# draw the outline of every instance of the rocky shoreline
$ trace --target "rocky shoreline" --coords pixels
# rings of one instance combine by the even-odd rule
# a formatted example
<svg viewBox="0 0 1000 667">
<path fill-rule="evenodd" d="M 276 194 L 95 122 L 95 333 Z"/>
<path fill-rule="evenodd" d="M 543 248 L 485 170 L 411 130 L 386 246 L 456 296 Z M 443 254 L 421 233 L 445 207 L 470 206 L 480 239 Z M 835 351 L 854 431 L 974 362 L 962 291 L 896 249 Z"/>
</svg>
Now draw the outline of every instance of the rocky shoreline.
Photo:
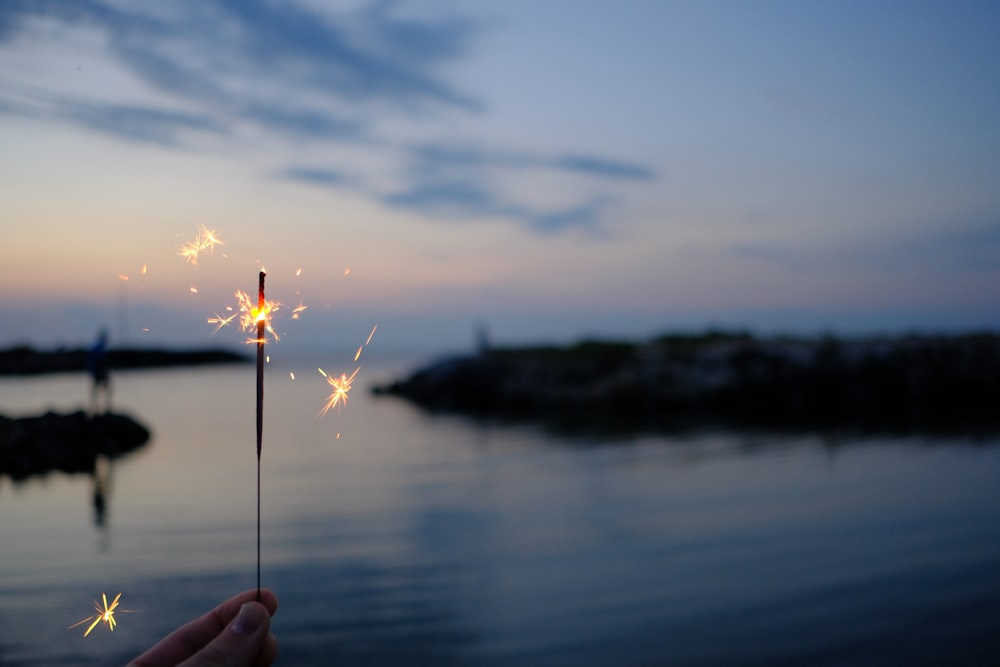
<svg viewBox="0 0 1000 667">
<path fill-rule="evenodd" d="M 68 473 L 90 473 L 94 471 L 99 456 L 115 459 L 144 446 L 151 439 L 149 430 L 130 416 L 112 413 L 90 417 L 83 410 L 67 414 L 50 412 L 37 416 L 12 418 L 0 415 L 0 476 L 6 475 L 16 481 L 57 471 Z"/>
<path fill-rule="evenodd" d="M 665 335 L 646 342 L 586 341 L 566 347 L 547 346 L 482 350 L 476 354 L 446 358 L 418 370 L 408 377 L 373 389 L 376 394 L 400 396 L 431 410 L 521 420 L 542 421 L 571 428 L 593 426 L 680 429 L 702 425 L 788 429 L 816 429 L 992 431 L 1000 429 L 1000 336 L 990 333 L 953 336 L 911 336 L 864 339 L 815 338 L 758 338 L 742 333 L 710 332 L 696 335 Z"/>
<path fill-rule="evenodd" d="M 108 364 L 111 370 L 236 363 L 248 362 L 251 358 L 227 350 L 219 349 L 185 350 L 141 349 L 110 349 L 107 353 Z M 31 375 L 51 373 L 86 371 L 88 351 L 83 348 L 40 351 L 26 345 L 0 350 L 0 375 Z"/>
</svg>

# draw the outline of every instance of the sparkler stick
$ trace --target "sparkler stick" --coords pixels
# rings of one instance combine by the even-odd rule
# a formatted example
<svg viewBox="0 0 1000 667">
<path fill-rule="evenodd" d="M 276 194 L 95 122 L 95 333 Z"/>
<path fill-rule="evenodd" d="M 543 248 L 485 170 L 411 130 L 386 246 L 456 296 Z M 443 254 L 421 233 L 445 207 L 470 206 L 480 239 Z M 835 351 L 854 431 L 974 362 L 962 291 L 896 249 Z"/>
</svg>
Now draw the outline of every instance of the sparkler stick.
<svg viewBox="0 0 1000 667">
<path fill-rule="evenodd" d="M 262 445 L 262 430 L 264 387 L 264 354 L 266 327 L 265 291 L 264 290 L 266 272 L 262 269 L 259 273 L 258 306 L 257 311 L 257 345 L 256 386 L 256 438 L 257 460 L 257 600 L 261 600 L 260 569 L 260 461 Z"/>
</svg>

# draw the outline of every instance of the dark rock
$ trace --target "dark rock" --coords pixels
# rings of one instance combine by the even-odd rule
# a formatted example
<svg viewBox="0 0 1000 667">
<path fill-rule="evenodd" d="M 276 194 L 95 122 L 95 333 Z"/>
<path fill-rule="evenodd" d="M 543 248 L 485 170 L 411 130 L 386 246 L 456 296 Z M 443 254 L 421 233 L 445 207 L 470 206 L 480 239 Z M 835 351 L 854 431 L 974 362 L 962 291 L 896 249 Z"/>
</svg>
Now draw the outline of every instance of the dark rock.
<svg viewBox="0 0 1000 667">
<path fill-rule="evenodd" d="M 747 335 L 712 332 L 698 336 L 664 336 L 641 344 L 589 341 L 572 346 L 500 349 L 439 361 L 374 392 L 402 396 L 428 409 L 516 419 L 674 427 L 703 423 L 802 429 L 850 428 L 900 431 L 938 429 L 957 430 L 1000 429 L 1000 337 L 990 334 L 842 340 L 829 337 L 818 339 L 758 339 Z"/>
<path fill-rule="evenodd" d="M 113 459 L 133 451 L 146 444 L 151 436 L 148 429 L 130 417 L 122 414 L 107 414 L 90 417 L 81 411 L 68 414 L 58 414 L 50 412 L 40 416 L 17 418 L 11 418 L 0 415 L 0 474 L 5 474 L 16 480 L 57 471 L 72 473 L 93 471 L 98 454 Z"/>
<path fill-rule="evenodd" d="M 194 350 L 127 349 L 113 349 L 108 351 L 108 367 L 113 370 L 234 363 L 249 362 L 249 357 L 225 350 L 216 349 Z M 81 372 L 87 370 L 87 349 L 62 349 L 51 351 L 38 351 L 28 346 L 20 345 L 0 351 L 0 375 L 29 375 L 65 372 Z"/>
</svg>

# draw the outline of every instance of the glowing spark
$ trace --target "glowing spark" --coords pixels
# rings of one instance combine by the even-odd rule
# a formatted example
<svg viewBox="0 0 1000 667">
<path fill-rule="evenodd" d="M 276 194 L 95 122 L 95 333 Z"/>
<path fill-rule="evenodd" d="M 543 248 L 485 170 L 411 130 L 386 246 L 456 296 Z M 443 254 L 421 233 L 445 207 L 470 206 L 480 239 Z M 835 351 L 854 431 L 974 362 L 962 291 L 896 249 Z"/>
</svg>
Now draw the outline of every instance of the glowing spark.
<svg viewBox="0 0 1000 667">
<path fill-rule="evenodd" d="M 301 301 L 299 305 L 294 309 L 292 313 L 291 319 L 299 319 L 301 313 L 308 308 Z"/>
<path fill-rule="evenodd" d="M 94 600 L 94 608 L 97 613 L 82 620 L 69 627 L 71 629 L 79 626 L 90 621 L 91 623 L 82 636 L 87 637 L 97 625 L 102 622 L 107 623 L 110 631 L 113 631 L 117 622 L 114 616 L 115 611 L 119 604 L 122 593 L 120 593 L 115 597 L 110 606 L 108 604 L 106 594 L 102 593 L 103 606 Z M 120 610 L 124 612 L 133 610 Z"/>
<path fill-rule="evenodd" d="M 189 288 L 189 292 L 192 294 L 197 294 L 198 292 L 198 288 L 194 286 L 192 286 Z"/>
<path fill-rule="evenodd" d="M 123 274 L 119 274 L 118 277 L 120 280 L 128 282 L 129 278 L 127 275 Z"/>
<path fill-rule="evenodd" d="M 142 266 L 141 271 L 141 275 L 145 276 L 147 273 L 147 264 L 144 263 Z"/>
<path fill-rule="evenodd" d="M 216 231 L 207 229 L 203 224 L 199 230 L 200 244 L 203 250 L 207 250 L 209 253 L 214 252 L 215 245 L 225 245 L 216 235 Z"/>
<path fill-rule="evenodd" d="M 290 375 L 290 379 L 294 381 L 295 379 L 295 377 L 294 372 L 290 372 L 289 375 Z"/>
<path fill-rule="evenodd" d="M 325 377 L 328 384 L 333 388 L 323 408 L 321 409 L 320 416 L 324 415 L 331 409 L 339 404 L 346 405 L 351 385 L 360 369 L 360 366 L 349 376 L 343 374 L 338 378 L 327 375 L 322 369 L 318 369 L 321 374 Z"/>
<path fill-rule="evenodd" d="M 141 330 L 145 333 L 149 333 L 150 332 L 150 328 L 144 328 Z"/>
<path fill-rule="evenodd" d="M 177 254 L 185 258 L 185 261 L 195 265 L 197 264 L 199 256 L 202 252 L 214 253 L 215 246 L 224 244 L 218 237 L 215 230 L 210 230 L 202 224 L 197 231 L 195 240 L 186 244 L 180 248 Z"/>
<path fill-rule="evenodd" d="M 279 309 L 280 303 L 265 300 L 263 308 L 259 308 L 257 303 L 245 292 L 237 290 L 235 294 L 238 302 L 241 331 L 256 331 L 258 322 L 264 322 L 266 331 L 272 335 L 275 341 L 281 340 L 271 325 L 271 314 Z M 248 343 L 259 343 L 257 336 L 247 340 Z"/>
<path fill-rule="evenodd" d="M 302 269 L 300 268 L 298 268 L 295 273 L 296 277 L 299 277 L 301 274 L 302 273 Z"/>
<path fill-rule="evenodd" d="M 346 268 L 344 272 L 344 276 L 348 276 L 350 274 L 351 270 L 349 267 L 347 268 Z"/>
<path fill-rule="evenodd" d="M 184 257 L 185 261 L 197 265 L 198 256 L 200 249 L 197 242 L 189 242 L 180 248 L 177 255 Z"/>
<path fill-rule="evenodd" d="M 371 331 L 366 340 L 358 349 L 354 357 L 354 361 L 357 362 L 363 350 L 371 341 L 374 335 L 377 328 L 377 323 Z"/>
<path fill-rule="evenodd" d="M 213 335 L 219 331 L 223 327 L 229 325 L 232 320 L 236 317 L 236 313 L 227 316 L 223 316 L 216 313 L 214 317 L 207 318 L 207 322 L 211 324 L 216 324 L 216 326 L 212 333 Z"/>
</svg>

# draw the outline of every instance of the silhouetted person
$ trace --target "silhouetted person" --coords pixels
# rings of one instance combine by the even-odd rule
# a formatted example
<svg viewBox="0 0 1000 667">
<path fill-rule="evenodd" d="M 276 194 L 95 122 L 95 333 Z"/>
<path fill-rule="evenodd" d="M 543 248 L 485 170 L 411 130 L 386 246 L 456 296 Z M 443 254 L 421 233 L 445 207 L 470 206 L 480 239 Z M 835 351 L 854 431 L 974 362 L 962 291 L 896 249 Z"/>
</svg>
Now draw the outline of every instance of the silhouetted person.
<svg viewBox="0 0 1000 667">
<path fill-rule="evenodd" d="M 104 393 L 104 413 L 110 412 L 111 403 L 110 373 L 109 369 L 107 349 L 108 333 L 106 329 L 102 329 L 99 333 L 97 339 L 88 352 L 87 365 L 93 382 L 91 389 L 90 401 L 92 414 L 98 414 L 98 410 L 100 395 Z"/>
</svg>

